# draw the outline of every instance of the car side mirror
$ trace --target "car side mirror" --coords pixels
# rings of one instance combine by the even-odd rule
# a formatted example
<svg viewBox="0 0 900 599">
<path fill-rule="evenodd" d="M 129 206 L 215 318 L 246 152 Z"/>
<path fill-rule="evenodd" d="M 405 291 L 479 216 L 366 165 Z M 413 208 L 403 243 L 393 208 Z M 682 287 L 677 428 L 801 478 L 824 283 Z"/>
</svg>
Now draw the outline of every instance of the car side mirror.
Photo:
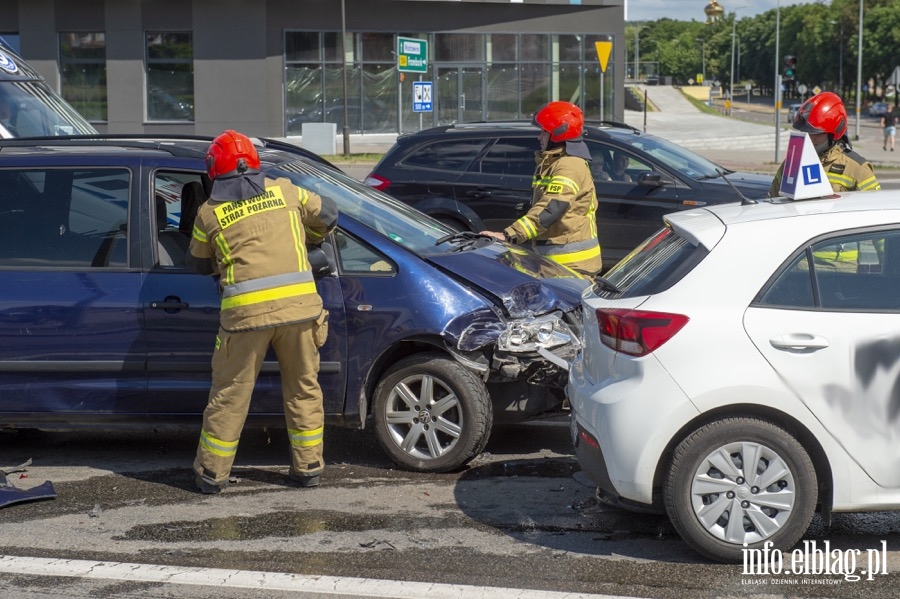
<svg viewBox="0 0 900 599">
<path fill-rule="evenodd" d="M 666 185 L 674 183 L 674 181 L 658 172 L 654 171 L 641 173 L 638 177 L 637 182 L 639 185 L 653 187 L 662 187 Z"/>
<path fill-rule="evenodd" d="M 314 278 L 321 278 L 331 276 L 335 276 L 337 272 L 335 256 L 333 248 L 329 242 L 324 242 L 319 246 L 307 246 L 308 258 Z"/>
</svg>

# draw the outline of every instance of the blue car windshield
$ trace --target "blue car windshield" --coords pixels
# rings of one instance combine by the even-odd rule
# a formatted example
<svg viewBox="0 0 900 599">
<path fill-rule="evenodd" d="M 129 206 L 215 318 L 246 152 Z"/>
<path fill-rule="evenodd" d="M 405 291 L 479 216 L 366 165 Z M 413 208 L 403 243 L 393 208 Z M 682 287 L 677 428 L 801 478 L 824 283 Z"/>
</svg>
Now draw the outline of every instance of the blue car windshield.
<svg viewBox="0 0 900 599">
<path fill-rule="evenodd" d="M 394 242 L 418 254 L 437 252 L 436 240 L 453 233 L 453 229 L 421 212 L 408 206 L 385 194 L 369 187 L 339 171 L 303 161 L 288 163 L 266 170 L 269 177 L 284 177 L 303 188 L 329 198 L 335 202 L 340 212 L 375 230 Z"/>
</svg>

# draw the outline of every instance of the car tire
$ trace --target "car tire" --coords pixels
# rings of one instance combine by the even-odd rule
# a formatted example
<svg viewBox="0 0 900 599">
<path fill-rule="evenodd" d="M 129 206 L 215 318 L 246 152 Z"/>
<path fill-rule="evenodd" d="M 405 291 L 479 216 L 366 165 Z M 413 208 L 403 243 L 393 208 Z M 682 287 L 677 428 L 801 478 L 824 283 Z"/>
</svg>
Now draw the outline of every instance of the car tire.
<svg viewBox="0 0 900 599">
<path fill-rule="evenodd" d="M 377 386 L 374 401 L 374 417 L 376 438 L 390 458 L 402 467 L 419 472 L 447 472 L 463 466 L 483 451 L 490 434 L 493 418 L 490 397 L 483 382 L 471 370 L 438 353 L 424 353 L 410 356 L 400 361 L 388 370 Z"/>
<path fill-rule="evenodd" d="M 787 431 L 769 422 L 753 418 L 730 418 L 707 424 L 692 432 L 676 447 L 664 484 L 664 504 L 672 524 L 687 543 L 700 554 L 715 561 L 737 563 L 743 562 L 745 542 L 748 549 L 762 549 L 766 542 L 771 542 L 770 548 L 786 551 L 796 544 L 810 525 L 817 501 L 817 477 L 812 461 L 803 446 Z M 742 466 L 748 456 L 757 466 L 748 481 Z M 730 518 L 734 510 L 739 512 L 741 521 Z"/>
</svg>

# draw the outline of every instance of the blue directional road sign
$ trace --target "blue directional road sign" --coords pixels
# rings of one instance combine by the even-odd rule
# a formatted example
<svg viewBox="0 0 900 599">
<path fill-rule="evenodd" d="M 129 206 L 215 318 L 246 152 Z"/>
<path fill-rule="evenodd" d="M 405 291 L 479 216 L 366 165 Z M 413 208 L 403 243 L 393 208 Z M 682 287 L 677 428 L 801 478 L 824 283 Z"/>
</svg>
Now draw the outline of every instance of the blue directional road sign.
<svg viewBox="0 0 900 599">
<path fill-rule="evenodd" d="M 433 86 L 432 82 L 413 82 L 413 112 L 433 112 Z"/>
</svg>

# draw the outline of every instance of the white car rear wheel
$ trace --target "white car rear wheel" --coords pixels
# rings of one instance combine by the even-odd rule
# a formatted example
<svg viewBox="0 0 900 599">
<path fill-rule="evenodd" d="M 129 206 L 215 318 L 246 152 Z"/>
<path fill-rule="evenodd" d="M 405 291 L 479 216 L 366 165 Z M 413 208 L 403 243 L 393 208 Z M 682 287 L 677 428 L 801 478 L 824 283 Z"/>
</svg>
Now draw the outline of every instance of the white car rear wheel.
<svg viewBox="0 0 900 599">
<path fill-rule="evenodd" d="M 666 510 L 673 524 L 685 541 L 701 554 L 716 561 L 742 562 L 745 542 L 750 549 L 762 548 L 767 541 L 781 551 L 789 550 L 802 536 L 811 522 L 817 499 L 817 478 L 811 459 L 801 444 L 785 430 L 766 421 L 750 418 L 732 418 L 711 423 L 699 428 L 682 441 L 675 451 L 665 484 L 664 499 Z"/>
</svg>

